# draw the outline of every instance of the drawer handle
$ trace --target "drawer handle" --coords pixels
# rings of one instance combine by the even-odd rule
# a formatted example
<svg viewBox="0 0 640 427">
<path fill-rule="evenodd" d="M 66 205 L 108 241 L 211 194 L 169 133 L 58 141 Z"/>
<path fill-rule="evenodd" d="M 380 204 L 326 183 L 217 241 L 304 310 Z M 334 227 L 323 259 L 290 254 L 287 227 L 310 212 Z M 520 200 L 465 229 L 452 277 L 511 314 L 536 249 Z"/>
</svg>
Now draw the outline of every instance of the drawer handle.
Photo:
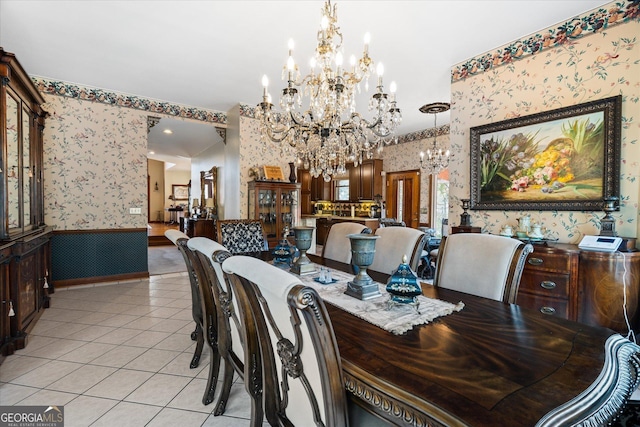
<svg viewBox="0 0 640 427">
<path fill-rule="evenodd" d="M 552 281 L 542 281 L 540 284 L 541 287 L 548 290 L 551 290 L 556 288 L 556 283 Z"/>
<path fill-rule="evenodd" d="M 529 258 L 527 262 L 532 265 L 536 265 L 536 266 L 544 264 L 543 263 L 543 259 L 539 258 Z"/>
<path fill-rule="evenodd" d="M 540 310 L 541 313 L 549 315 L 555 314 L 556 310 L 553 307 L 543 306 Z"/>
</svg>

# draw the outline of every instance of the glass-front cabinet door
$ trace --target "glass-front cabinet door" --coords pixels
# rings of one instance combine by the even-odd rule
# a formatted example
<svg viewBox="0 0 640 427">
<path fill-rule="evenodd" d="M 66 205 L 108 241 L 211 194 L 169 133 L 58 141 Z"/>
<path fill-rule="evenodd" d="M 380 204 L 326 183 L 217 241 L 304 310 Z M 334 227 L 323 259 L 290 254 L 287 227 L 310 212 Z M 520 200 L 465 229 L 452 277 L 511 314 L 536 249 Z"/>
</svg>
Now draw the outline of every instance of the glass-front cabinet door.
<svg viewBox="0 0 640 427">
<path fill-rule="evenodd" d="M 5 94 L 6 110 L 5 120 L 6 124 L 6 163 L 2 166 L 5 170 L 5 179 L 4 186 L 6 198 L 6 219 L 2 222 L 1 238 L 6 239 L 13 235 L 23 233 L 33 228 L 33 222 L 32 183 L 35 171 L 31 156 L 31 146 L 36 124 L 33 113 L 21 99 L 12 90 L 7 90 Z"/>
<path fill-rule="evenodd" d="M 31 200 L 33 171 L 31 159 L 31 124 L 33 121 L 30 112 L 23 107 L 21 120 L 22 122 L 22 153 L 21 176 L 22 180 L 21 184 L 22 202 L 22 225 L 25 230 L 31 228 L 32 222 L 32 208 Z"/>
<path fill-rule="evenodd" d="M 289 231 L 288 236 L 293 236 L 294 234 L 291 228 L 298 223 L 300 219 L 298 197 L 299 199 L 299 189 L 283 189 L 281 193 L 280 204 L 281 202 L 281 213 L 282 229 L 288 228 Z"/>
<path fill-rule="evenodd" d="M 20 159 L 19 155 L 21 142 L 20 121 L 20 103 L 18 98 L 14 97 L 11 92 L 7 92 L 6 97 L 6 131 L 7 139 L 6 143 L 7 147 L 6 170 L 6 190 L 7 220 L 3 227 L 3 238 L 6 238 L 8 233 L 16 231 L 20 226 L 20 186 L 19 167 Z"/>
<path fill-rule="evenodd" d="M 291 227 L 299 224 L 300 218 L 300 208 L 299 204 L 300 196 L 300 184 L 282 182 L 260 181 L 251 181 L 248 186 L 249 201 L 248 210 L 248 217 L 251 219 L 261 219 L 270 248 L 274 248 L 283 237 L 284 230 L 288 227 L 289 235 L 292 235 Z"/>
<path fill-rule="evenodd" d="M 259 211 L 258 218 L 262 221 L 265 233 L 268 239 L 274 238 L 278 238 L 277 217 L 277 191 L 274 189 L 258 189 Z"/>
</svg>

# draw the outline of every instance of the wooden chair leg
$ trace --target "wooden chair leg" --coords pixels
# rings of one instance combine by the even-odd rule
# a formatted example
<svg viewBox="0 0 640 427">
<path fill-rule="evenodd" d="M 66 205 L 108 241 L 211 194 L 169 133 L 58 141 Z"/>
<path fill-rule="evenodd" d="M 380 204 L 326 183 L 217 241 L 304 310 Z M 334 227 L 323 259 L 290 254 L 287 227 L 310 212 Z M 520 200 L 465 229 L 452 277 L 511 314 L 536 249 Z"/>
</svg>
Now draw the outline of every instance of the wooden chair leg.
<svg viewBox="0 0 640 427">
<path fill-rule="evenodd" d="M 211 347 L 210 350 L 211 354 L 210 361 L 210 365 L 207 385 L 205 391 L 202 401 L 205 406 L 213 402 L 214 398 L 215 391 L 217 383 L 221 357 L 216 348 Z"/>
<path fill-rule="evenodd" d="M 222 415 L 225 411 L 233 381 L 234 369 L 231 363 L 225 361 L 225 366 L 223 376 L 223 381 L 222 387 L 219 398 L 214 411 L 214 416 Z"/>
<path fill-rule="evenodd" d="M 202 352 L 204 344 L 204 338 L 201 325 L 197 325 L 195 330 L 191 335 L 196 334 L 195 338 L 196 346 L 192 360 L 190 364 L 191 369 L 198 367 Z"/>
<path fill-rule="evenodd" d="M 259 427 L 263 426 L 263 421 L 264 415 L 261 398 L 260 396 L 251 396 L 251 427 Z M 273 425 L 278 425 L 276 424 L 270 424 Z"/>
</svg>

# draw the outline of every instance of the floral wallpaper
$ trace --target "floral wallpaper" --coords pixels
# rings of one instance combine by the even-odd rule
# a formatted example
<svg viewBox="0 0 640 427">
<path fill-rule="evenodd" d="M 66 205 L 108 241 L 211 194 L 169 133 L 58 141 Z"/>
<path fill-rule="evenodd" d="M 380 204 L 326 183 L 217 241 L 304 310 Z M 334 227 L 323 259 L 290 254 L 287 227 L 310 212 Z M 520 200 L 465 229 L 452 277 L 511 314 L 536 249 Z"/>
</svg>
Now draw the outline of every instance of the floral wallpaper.
<svg viewBox="0 0 640 427">
<path fill-rule="evenodd" d="M 67 97 L 45 94 L 45 108 L 50 114 L 45 123 L 44 138 L 44 170 L 45 222 L 59 230 L 115 229 L 120 228 L 145 228 L 147 223 L 147 114 L 142 111 Z M 132 207 L 142 208 L 142 215 L 131 215 L 128 210 Z"/>
<path fill-rule="evenodd" d="M 548 29 L 525 40 L 552 40 L 520 57 L 512 53 L 527 44 L 519 40 L 477 59 L 472 59 L 452 68 L 451 118 L 451 144 L 450 223 L 456 224 L 455 218 L 462 212 L 460 199 L 469 198 L 470 184 L 470 170 L 469 129 L 473 127 L 622 94 L 621 189 L 620 211 L 614 214 L 618 235 L 632 237 L 639 235 L 640 162 L 640 18 L 637 1 L 613 2 L 564 24 Z M 504 224 L 517 225 L 517 219 L 528 214 L 545 228 L 548 237 L 569 243 L 578 243 L 584 234 L 599 234 L 599 221 L 605 214 L 601 211 L 471 211 L 473 225 L 482 227 L 485 232 L 498 233 Z M 499 61 L 486 61 L 499 56 Z"/>
<path fill-rule="evenodd" d="M 253 117 L 252 109 L 250 107 L 241 105 L 240 128 L 240 160 L 239 164 L 240 172 L 240 218 L 248 218 L 248 182 L 254 180 L 249 175 L 249 169 L 255 166 L 260 167 L 265 165 L 274 166 L 280 166 L 286 179 L 288 179 L 290 170 L 288 163 L 294 160 L 294 156 L 281 152 L 279 145 L 271 142 L 266 142 L 261 141 L 259 127 L 260 123 Z"/>
<path fill-rule="evenodd" d="M 420 170 L 420 152 L 425 152 L 431 145 L 435 134 L 437 133 L 438 143 L 448 147 L 449 143 L 449 126 L 445 125 L 436 129 L 432 128 L 419 133 L 420 139 L 412 140 L 406 136 L 399 138 L 399 141 L 406 141 L 384 147 L 379 156 L 383 161 L 383 168 L 386 173 L 413 170 Z M 420 182 L 420 205 L 421 211 L 419 223 L 430 223 L 430 214 L 428 210 L 430 203 L 430 175 L 427 173 L 421 173 Z M 389 197 L 384 193 L 385 200 Z"/>
</svg>

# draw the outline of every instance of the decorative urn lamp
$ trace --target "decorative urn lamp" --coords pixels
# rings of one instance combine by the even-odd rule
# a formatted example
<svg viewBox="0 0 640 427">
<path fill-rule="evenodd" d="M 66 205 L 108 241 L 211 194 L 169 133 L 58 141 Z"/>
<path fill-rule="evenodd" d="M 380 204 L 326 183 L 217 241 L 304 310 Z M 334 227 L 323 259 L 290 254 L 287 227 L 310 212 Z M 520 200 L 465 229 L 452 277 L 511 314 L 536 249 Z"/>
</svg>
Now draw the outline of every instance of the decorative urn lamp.
<svg viewBox="0 0 640 427">
<path fill-rule="evenodd" d="M 376 235 L 356 233 L 347 235 L 351 242 L 352 261 L 358 272 L 352 281 L 348 282 L 345 294 L 361 300 L 367 300 L 382 296 L 377 285 L 367 273 L 367 267 L 373 263 L 375 252 L 375 242 L 380 236 Z"/>
<path fill-rule="evenodd" d="M 470 199 L 461 199 L 463 212 L 460 216 L 460 226 L 463 227 L 470 227 L 471 225 L 471 217 L 469 213 L 467 212 L 470 207 Z"/>
<path fill-rule="evenodd" d="M 405 253 L 402 258 L 402 262 L 399 266 L 393 273 L 387 282 L 386 290 L 391 296 L 389 303 L 389 307 L 395 304 L 409 304 L 414 306 L 416 310 L 418 310 L 419 302 L 417 297 L 422 294 L 422 289 L 418 281 L 416 274 L 412 271 L 407 262 L 407 257 Z"/>
<path fill-rule="evenodd" d="M 315 227 L 303 226 L 297 226 L 292 228 L 295 238 L 295 245 L 300 252 L 300 255 L 291 268 L 291 272 L 300 275 L 312 274 L 316 272 L 315 266 L 306 255 L 306 251 L 311 247 L 312 234 Z"/>
<path fill-rule="evenodd" d="M 610 214 L 618 210 L 617 203 L 619 198 L 612 196 L 610 197 L 606 197 L 602 200 L 604 200 L 603 211 L 605 212 L 605 216 L 600 220 L 600 236 L 609 236 L 616 237 L 617 233 L 615 229 L 615 218 Z"/>
</svg>

